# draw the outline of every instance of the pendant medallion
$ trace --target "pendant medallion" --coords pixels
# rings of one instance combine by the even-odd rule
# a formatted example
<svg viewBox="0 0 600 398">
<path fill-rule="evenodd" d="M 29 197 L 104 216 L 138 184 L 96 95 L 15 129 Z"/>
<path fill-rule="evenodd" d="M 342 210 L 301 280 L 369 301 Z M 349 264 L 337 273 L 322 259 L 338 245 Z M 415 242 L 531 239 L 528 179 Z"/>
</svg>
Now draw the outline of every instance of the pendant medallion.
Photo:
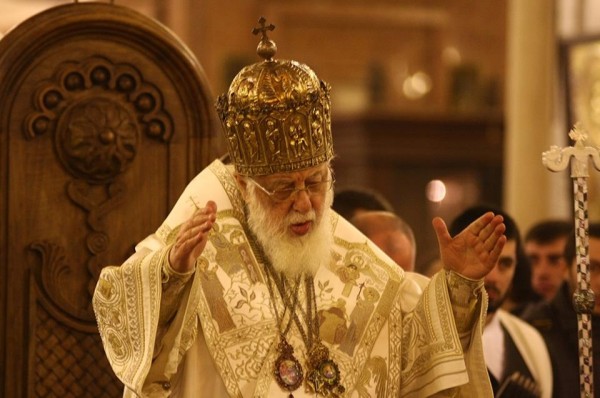
<svg viewBox="0 0 600 398">
<path fill-rule="evenodd" d="M 290 392 L 296 390 L 301 385 L 304 378 L 302 366 L 293 354 L 293 347 L 287 343 L 286 339 L 282 339 L 279 344 L 278 349 L 279 355 L 274 364 L 274 375 L 277 382 L 281 388 Z"/>
<path fill-rule="evenodd" d="M 337 397 L 344 393 L 345 389 L 340 383 L 340 373 L 339 368 L 333 359 L 329 358 L 329 350 L 322 344 L 320 343 L 315 345 L 309 354 L 309 369 L 307 373 L 307 384 L 311 390 L 318 394 L 328 397 Z"/>
</svg>

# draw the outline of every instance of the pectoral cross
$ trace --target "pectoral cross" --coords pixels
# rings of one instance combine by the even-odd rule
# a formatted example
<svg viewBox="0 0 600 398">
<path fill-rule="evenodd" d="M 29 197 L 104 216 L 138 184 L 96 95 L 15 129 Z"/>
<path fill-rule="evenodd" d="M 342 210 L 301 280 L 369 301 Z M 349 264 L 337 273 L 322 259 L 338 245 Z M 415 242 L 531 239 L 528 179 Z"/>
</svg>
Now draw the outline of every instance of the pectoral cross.
<svg viewBox="0 0 600 398">
<path fill-rule="evenodd" d="M 571 178 L 573 179 L 574 197 L 575 228 L 577 263 L 577 289 L 573 296 L 573 304 L 577 313 L 579 340 L 580 393 L 582 398 L 590 398 L 594 397 L 593 382 L 592 321 L 591 317 L 595 302 L 595 295 L 590 287 L 589 262 L 589 250 L 587 194 L 588 163 L 591 156 L 595 168 L 600 170 L 600 153 L 598 147 L 586 146 L 587 134 L 580 125 L 576 124 L 574 128 L 569 132 L 569 136 L 576 144 L 572 147 L 561 148 L 552 145 L 550 150 L 543 153 L 542 162 L 551 171 L 564 171 L 570 163 L 571 167 Z"/>
</svg>

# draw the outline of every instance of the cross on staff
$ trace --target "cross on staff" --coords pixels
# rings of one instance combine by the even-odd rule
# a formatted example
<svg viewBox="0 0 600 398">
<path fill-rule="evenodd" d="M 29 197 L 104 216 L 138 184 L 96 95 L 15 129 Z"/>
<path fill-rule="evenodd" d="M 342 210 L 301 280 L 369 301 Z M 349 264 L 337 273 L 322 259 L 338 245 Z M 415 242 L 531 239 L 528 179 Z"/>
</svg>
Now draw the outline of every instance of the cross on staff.
<svg viewBox="0 0 600 398">
<path fill-rule="evenodd" d="M 569 137 L 575 142 L 575 146 L 563 148 L 556 146 L 551 146 L 550 150 L 543 153 L 542 162 L 551 171 L 564 171 L 570 163 L 573 182 L 577 263 L 577 289 L 573 296 L 573 304 L 577 314 L 578 326 L 579 361 L 580 373 L 580 393 L 582 398 L 590 398 L 594 397 L 593 380 L 592 322 L 591 316 L 595 301 L 594 293 L 590 287 L 589 262 L 589 242 L 588 229 L 589 223 L 587 203 L 587 193 L 588 163 L 591 156 L 595 168 L 600 170 L 600 153 L 597 148 L 585 145 L 588 137 L 587 133 L 580 127 L 577 123 L 569 133 Z"/>
</svg>

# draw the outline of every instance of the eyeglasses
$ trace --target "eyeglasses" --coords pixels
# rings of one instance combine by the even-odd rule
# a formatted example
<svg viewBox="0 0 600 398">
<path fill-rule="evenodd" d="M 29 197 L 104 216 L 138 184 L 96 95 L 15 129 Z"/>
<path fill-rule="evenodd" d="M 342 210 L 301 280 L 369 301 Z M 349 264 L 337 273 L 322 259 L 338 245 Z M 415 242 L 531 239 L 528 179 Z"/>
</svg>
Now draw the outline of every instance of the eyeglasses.
<svg viewBox="0 0 600 398">
<path fill-rule="evenodd" d="M 322 194 L 332 189 L 335 179 L 333 178 L 329 180 L 307 183 L 306 182 L 304 188 L 287 188 L 271 190 L 267 189 L 251 178 L 247 178 L 251 182 L 276 202 L 282 202 L 287 200 L 294 196 L 297 192 L 306 191 L 309 196 L 312 196 Z"/>
</svg>

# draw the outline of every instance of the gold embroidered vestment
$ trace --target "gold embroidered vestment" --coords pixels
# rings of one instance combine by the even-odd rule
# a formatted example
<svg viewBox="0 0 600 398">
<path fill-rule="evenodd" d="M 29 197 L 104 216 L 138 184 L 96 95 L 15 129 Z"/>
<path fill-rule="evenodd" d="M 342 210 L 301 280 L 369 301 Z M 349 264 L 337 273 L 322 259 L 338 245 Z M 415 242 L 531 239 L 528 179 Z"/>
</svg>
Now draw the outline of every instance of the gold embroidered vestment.
<svg viewBox="0 0 600 398">
<path fill-rule="evenodd" d="M 229 169 L 217 160 L 191 182 L 161 227 L 136 247 L 137 253 L 119 267 L 106 267 L 101 274 L 94 296 L 93 303 L 103 343 L 112 368 L 126 386 L 125 396 L 135 393 L 151 397 L 198 397 L 194 381 L 182 381 L 181 371 L 186 362 L 197 363 L 208 358 L 190 362 L 190 355 L 202 355 L 195 347 L 201 342 L 221 380 L 209 380 L 234 397 L 288 396 L 273 379 L 278 333 L 262 260 L 247 232 L 242 199 Z M 481 349 L 481 329 L 485 296 L 479 286 L 474 292 L 472 283 L 443 271 L 428 282 L 425 277 L 404 272 L 344 219 L 333 213 L 329 222 L 335 238 L 331 258 L 327 266 L 319 269 L 314 280 L 321 339 L 338 365 L 347 396 L 374 397 L 473 396 L 492 396 Z M 203 203 L 215 199 L 218 207 L 217 221 L 194 273 L 189 279 L 172 273 L 166 262 L 166 255 L 180 225 L 194 212 L 196 203 Z M 306 350 L 298 330 L 293 324 L 287 337 L 303 367 L 306 360 Z M 293 395 L 300 398 L 305 393 L 302 385 Z M 300 285 L 299 297 L 307 297 Z M 212 375 L 195 374 L 200 378 Z"/>
</svg>

